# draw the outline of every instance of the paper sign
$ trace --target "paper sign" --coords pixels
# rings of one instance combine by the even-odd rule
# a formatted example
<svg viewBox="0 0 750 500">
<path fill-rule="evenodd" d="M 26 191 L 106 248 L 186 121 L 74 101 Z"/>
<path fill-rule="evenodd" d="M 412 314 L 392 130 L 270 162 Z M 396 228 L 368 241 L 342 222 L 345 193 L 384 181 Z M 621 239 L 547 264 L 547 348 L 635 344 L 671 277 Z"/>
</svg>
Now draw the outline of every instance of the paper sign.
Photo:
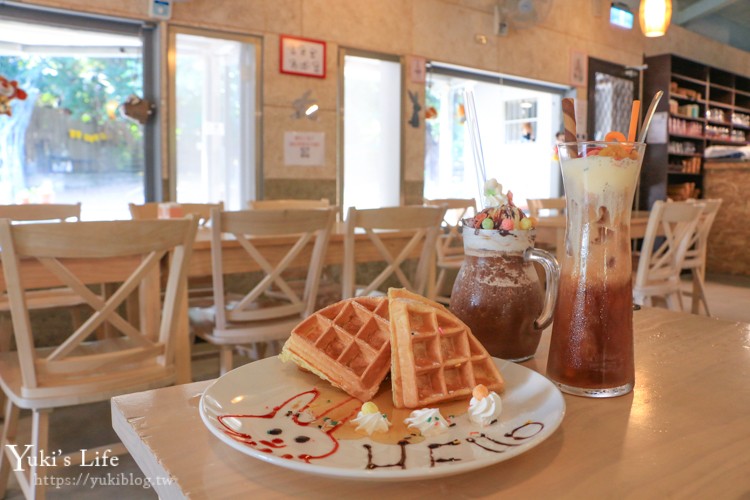
<svg viewBox="0 0 750 500">
<path fill-rule="evenodd" d="M 323 166 L 325 161 L 325 132 L 284 132 L 284 164 L 287 166 Z"/>
<path fill-rule="evenodd" d="M 668 132 L 667 128 L 668 116 L 668 112 L 656 112 L 653 117 L 647 135 L 646 143 L 655 144 L 666 144 L 668 141 Z"/>
</svg>

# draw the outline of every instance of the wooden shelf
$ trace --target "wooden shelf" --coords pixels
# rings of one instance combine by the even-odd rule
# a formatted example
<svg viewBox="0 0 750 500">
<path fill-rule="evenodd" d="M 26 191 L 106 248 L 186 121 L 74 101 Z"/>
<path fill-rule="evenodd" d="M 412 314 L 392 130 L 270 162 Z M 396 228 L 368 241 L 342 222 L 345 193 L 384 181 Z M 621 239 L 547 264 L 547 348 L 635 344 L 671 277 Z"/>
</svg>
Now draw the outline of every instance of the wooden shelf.
<svg viewBox="0 0 750 500">
<path fill-rule="evenodd" d="M 649 67 L 644 73 L 643 95 L 652 95 L 661 90 L 669 89 L 669 99 L 662 99 L 656 110 L 669 116 L 667 127 L 667 140 L 665 144 L 650 144 L 646 151 L 640 181 L 639 209 L 649 209 L 654 202 L 667 196 L 669 185 L 688 184 L 698 193 L 704 193 L 704 160 L 703 153 L 707 147 L 714 145 L 745 146 L 749 141 L 734 141 L 727 137 L 720 138 L 704 135 L 708 127 L 725 127 L 728 135 L 733 131 L 742 131 L 746 139 L 750 139 L 750 125 L 735 124 L 730 121 L 732 112 L 750 115 L 750 78 L 702 63 L 671 54 L 647 56 L 644 61 Z M 698 123 L 705 127 L 702 135 L 691 135 L 670 132 L 670 126 L 677 120 L 684 120 L 683 126 Z M 696 117 L 670 112 L 670 100 L 677 101 L 678 105 L 698 104 L 700 117 Z M 678 153 L 669 151 L 669 142 L 692 143 L 695 147 L 695 153 Z M 711 109 L 722 110 L 726 121 L 707 119 L 705 113 Z M 687 97 L 679 88 L 687 92 L 697 91 L 701 97 Z M 690 164 L 691 172 L 680 171 L 681 163 Z M 678 87 L 678 93 L 672 92 L 673 84 Z M 681 129 L 678 122 L 674 130 Z M 698 166 L 698 171 L 691 171 Z"/>
</svg>

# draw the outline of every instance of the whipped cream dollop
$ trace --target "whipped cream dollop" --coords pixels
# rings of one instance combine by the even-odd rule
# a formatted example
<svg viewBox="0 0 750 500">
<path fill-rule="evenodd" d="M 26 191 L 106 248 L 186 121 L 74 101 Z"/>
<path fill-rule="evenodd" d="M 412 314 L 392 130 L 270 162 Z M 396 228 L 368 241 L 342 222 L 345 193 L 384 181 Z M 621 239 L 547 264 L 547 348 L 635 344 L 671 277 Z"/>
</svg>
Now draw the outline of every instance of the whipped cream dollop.
<svg viewBox="0 0 750 500">
<path fill-rule="evenodd" d="M 502 402 L 499 395 L 494 392 L 489 392 L 485 386 L 479 385 L 474 389 L 472 398 L 470 402 L 468 414 L 471 421 L 482 426 L 487 426 L 497 420 L 502 410 Z"/>
<path fill-rule="evenodd" d="M 356 430 L 364 430 L 369 435 L 370 435 L 376 432 L 387 432 L 391 424 L 387 419 L 386 415 L 380 412 L 377 406 L 371 402 L 366 402 L 362 407 L 356 418 L 352 420 L 352 423 L 357 425 Z"/>
<path fill-rule="evenodd" d="M 508 196 L 502 192 L 502 185 L 494 177 L 485 182 L 484 187 L 485 203 L 485 207 L 498 207 L 508 203 Z"/>
<path fill-rule="evenodd" d="M 414 410 L 409 417 L 404 420 L 408 427 L 416 428 L 424 437 L 429 437 L 441 434 L 447 431 L 450 423 L 440 414 L 439 409 L 429 408 L 427 409 Z"/>
</svg>

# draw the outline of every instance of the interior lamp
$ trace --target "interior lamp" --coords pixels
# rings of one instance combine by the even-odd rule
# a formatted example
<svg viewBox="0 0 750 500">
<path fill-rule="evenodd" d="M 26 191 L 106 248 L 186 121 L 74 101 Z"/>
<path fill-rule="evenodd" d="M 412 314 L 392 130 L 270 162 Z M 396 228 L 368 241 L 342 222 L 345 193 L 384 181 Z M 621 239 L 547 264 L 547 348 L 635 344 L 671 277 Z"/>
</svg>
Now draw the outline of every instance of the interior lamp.
<svg viewBox="0 0 750 500">
<path fill-rule="evenodd" d="M 641 0 L 639 12 L 640 23 L 641 29 L 646 37 L 656 37 L 663 36 L 666 32 L 670 23 L 672 11 L 672 4 L 671 0 Z"/>
</svg>

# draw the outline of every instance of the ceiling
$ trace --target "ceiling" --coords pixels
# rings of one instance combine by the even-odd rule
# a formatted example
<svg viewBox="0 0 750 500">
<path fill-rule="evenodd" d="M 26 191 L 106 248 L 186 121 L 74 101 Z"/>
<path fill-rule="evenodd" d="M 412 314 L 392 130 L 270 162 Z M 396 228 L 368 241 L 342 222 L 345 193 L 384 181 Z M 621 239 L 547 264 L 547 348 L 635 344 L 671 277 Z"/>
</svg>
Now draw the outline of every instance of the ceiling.
<svg viewBox="0 0 750 500">
<path fill-rule="evenodd" d="M 750 52 L 750 0 L 673 0 L 672 23 L 679 25 L 689 30 L 728 45 Z"/>
</svg>

